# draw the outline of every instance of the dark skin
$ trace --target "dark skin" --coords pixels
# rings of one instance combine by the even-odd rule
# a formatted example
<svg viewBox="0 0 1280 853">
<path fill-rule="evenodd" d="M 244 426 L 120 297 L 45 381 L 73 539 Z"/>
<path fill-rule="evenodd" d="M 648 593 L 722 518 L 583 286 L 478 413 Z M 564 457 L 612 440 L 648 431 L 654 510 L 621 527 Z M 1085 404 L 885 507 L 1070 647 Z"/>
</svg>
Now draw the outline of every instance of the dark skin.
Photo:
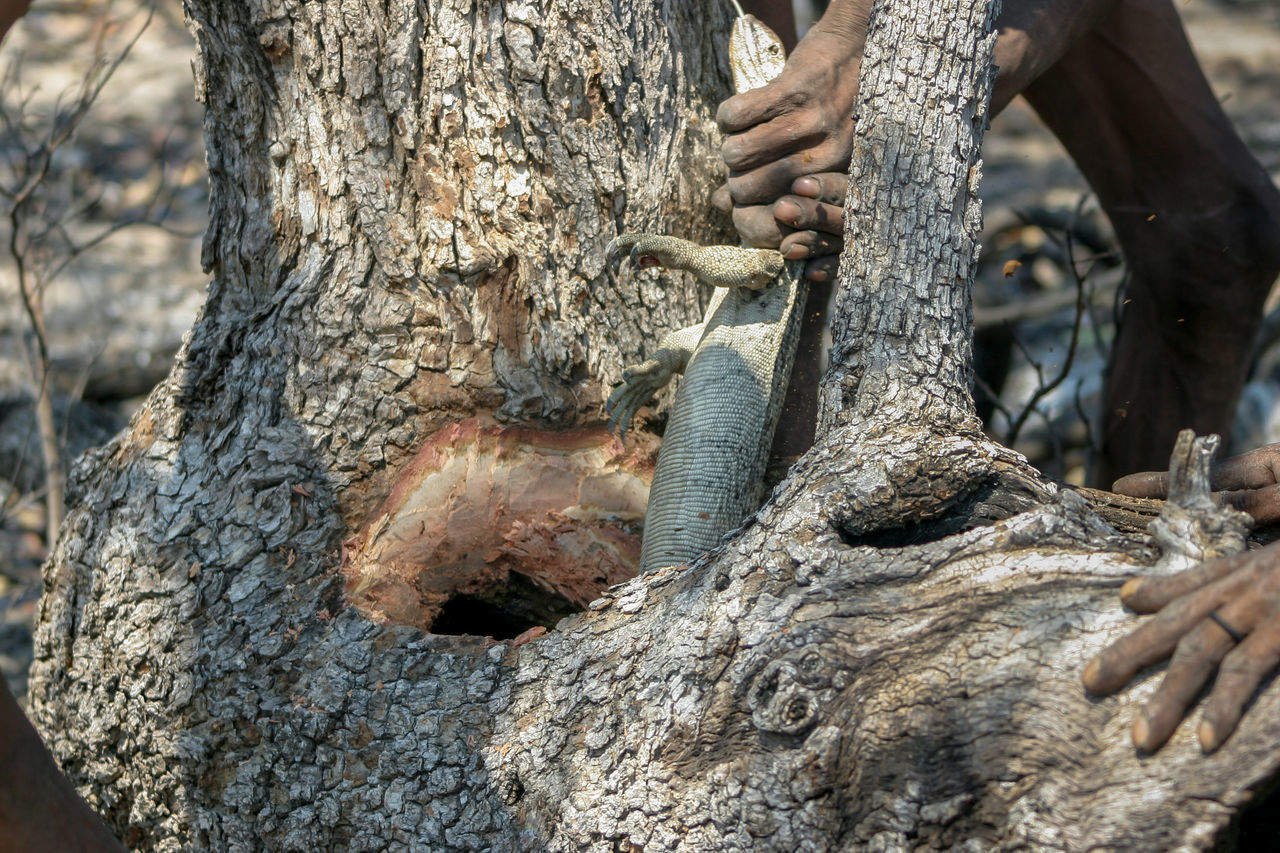
<svg viewBox="0 0 1280 853">
<path fill-rule="evenodd" d="M 1224 313 L 1261 305 L 1260 292 L 1280 268 L 1280 200 L 1225 121 L 1179 34 L 1170 36 L 1168 3 L 1050 1 L 1014 3 L 1001 16 L 995 110 L 1023 91 L 1067 145 L 1101 195 L 1128 255 L 1181 233 L 1210 235 L 1192 244 L 1217 253 L 1213 260 L 1235 272 L 1202 274 L 1238 280 Z M 857 77 L 869 3 L 835 0 L 774 85 L 725 102 L 719 119 L 731 136 L 724 153 L 733 174 L 721 198 L 746 238 L 758 245 L 781 245 L 788 258 L 809 259 L 807 274 L 815 283 L 831 282 L 842 243 L 842 216 Z M 1164 742 L 1215 667 L 1219 673 L 1199 730 L 1202 744 L 1213 749 L 1230 733 L 1258 682 L 1280 659 L 1280 551 L 1273 547 L 1230 561 L 1207 564 L 1171 579 L 1134 579 L 1121 594 L 1129 606 L 1160 615 L 1101 654 L 1085 669 L 1086 684 L 1092 692 L 1112 692 L 1127 683 L 1141 666 L 1174 654 L 1164 686 L 1135 726 L 1135 744 L 1153 750 Z M 1179 203 L 1179 193 L 1188 193 L 1185 179 L 1168 191 L 1173 199 L 1143 199 L 1149 174 L 1119 174 L 1107 157 L 1141 144 L 1120 130 L 1133 103 L 1106 90 L 1118 56 L 1110 36 L 1131 30 L 1153 40 L 1150 49 L 1134 51 L 1140 73 L 1168 64 L 1181 71 L 1172 89 L 1196 77 L 1175 117 L 1205 122 L 1200 146 L 1223 145 L 1224 182 L 1206 181 L 1215 213 Z M 0 851 L 110 851 L 123 850 L 61 772 L 5 685 L 0 681 Z M 817 286 L 805 317 L 802 346 L 785 421 L 777 446 L 784 453 L 801 453 L 810 445 L 820 366 L 817 340 L 825 323 L 826 289 Z M 1274 446 L 1241 467 L 1224 466 L 1219 487 L 1237 491 L 1231 502 L 1261 516 L 1280 520 L 1280 453 Z M 1248 349 L 1222 345 L 1211 322 L 1201 336 L 1227 355 L 1214 361 L 1194 354 L 1174 362 L 1194 367 L 1192 386 L 1229 378 L 1218 397 L 1233 401 L 1243 377 L 1226 362 Z M 757 2 L 751 10 L 794 44 L 790 9 Z M 26 10 L 27 1 L 0 0 L 0 38 Z M 1156 495 L 1161 475 L 1138 475 L 1147 478 L 1116 484 L 1117 490 Z M 1108 406 L 1144 411 L 1141 389 L 1108 395 Z M 1213 608 L 1246 638 L 1240 645 L 1203 615 Z M 1136 434 L 1139 441 L 1169 445 L 1176 428 Z M 1177 227 L 1144 226 L 1144 213 L 1157 209 Z M 1178 123 L 1166 116 L 1149 129 L 1150 144 Z M 1175 342 L 1156 345 L 1151 362 L 1188 348 Z M 1247 234 L 1241 243 L 1227 242 L 1220 231 L 1234 222 Z M 1133 423 L 1109 409 L 1107 430 Z M 1195 162 L 1194 151 L 1173 151 L 1170 162 Z M 1166 308 L 1147 311 L 1158 321 L 1179 313 Z M 1248 341 L 1236 315 L 1231 340 Z M 1166 259 L 1176 281 L 1192 281 L 1178 271 L 1176 259 Z M 1109 147 L 1091 138 L 1101 121 Z M 1152 95 L 1140 86 L 1130 100 Z M 1125 216 L 1127 203 L 1139 204 L 1138 212 Z M 1160 79 L 1144 75 L 1158 94 Z M 1145 32 L 1153 17 L 1163 28 Z M 1155 281 L 1153 302 L 1164 293 Z M 1191 301 L 1186 320 L 1200 309 Z M 1098 180 L 1115 183 L 1104 193 Z"/>
<path fill-rule="evenodd" d="M 0 678 L 0 824 L 0 853 L 29 853 L 33 851 L 65 851 L 69 853 L 96 853 L 100 851 L 124 851 L 122 847 L 62 773 L 34 729 L 21 711 L 4 680 Z"/>
<path fill-rule="evenodd" d="M 1205 80 L 1169 0 L 1007 0 L 998 19 L 994 112 L 1022 93 L 1066 147 L 1094 188 L 1119 237 L 1130 271 L 1129 291 L 1104 389 L 1103 437 L 1092 480 L 1105 484 L 1130 471 L 1164 468 L 1178 430 L 1225 434 L 1245 378 L 1265 296 L 1280 269 L 1280 193 L 1236 134 Z M 834 0 L 825 16 L 799 43 L 782 74 L 769 86 L 726 100 L 718 115 L 730 177 L 716 198 L 749 244 L 779 247 L 788 258 L 807 260 L 806 276 L 819 285 L 833 281 L 843 243 L 842 209 L 854 129 L 852 117 L 870 0 Z M 1173 578 L 1136 578 L 1121 593 L 1126 605 L 1159 615 L 1091 661 L 1083 676 L 1090 692 L 1111 693 L 1129 682 L 1143 666 L 1173 656 L 1164 684 L 1134 723 L 1134 745 L 1150 752 L 1165 742 L 1202 686 L 1218 673 L 1198 731 L 1204 749 L 1214 749 L 1231 733 L 1261 679 L 1280 664 L 1280 549 L 1273 547 L 1233 560 L 1210 563 Z M 799 455 L 812 444 L 821 361 L 819 342 L 829 288 L 814 287 L 774 455 Z M 1273 446 L 1220 465 L 1213 481 L 1233 504 L 1264 520 L 1280 520 L 1280 450 Z M 1117 492 L 1163 497 L 1164 475 L 1144 474 L 1117 481 Z M 1206 615 L 1214 609 L 1244 640 L 1239 642 Z"/>
<path fill-rule="evenodd" d="M 1245 375 L 1266 292 L 1280 270 L 1280 193 L 1238 137 L 1202 75 L 1170 0 L 1009 0 L 1000 13 L 994 112 L 1022 93 L 1066 147 L 1089 180 L 1117 232 L 1130 269 L 1129 296 L 1119 328 L 1104 394 L 1102 447 L 1094 465 L 1093 482 L 1103 485 L 1126 473 L 1163 467 L 1179 428 L 1223 434 L 1228 430 Z M 717 117 L 727 136 L 722 152 L 731 176 L 716 198 L 749 244 L 779 247 L 788 258 L 808 260 L 806 275 L 820 285 L 833 280 L 843 240 L 842 208 L 854 128 L 852 117 L 870 0 L 835 0 L 822 20 L 800 41 L 780 77 L 768 86 L 726 100 Z M 829 288 L 817 286 L 810 300 L 795 376 L 774 447 L 775 455 L 796 456 L 812 444 L 818 381 L 823 370 L 818 345 Z M 756 0 L 747 10 L 769 8 L 772 0 Z"/>
<path fill-rule="evenodd" d="M 31 0 L 0 0 L 0 41 L 4 38 L 11 26 L 27 12 Z"/>
<path fill-rule="evenodd" d="M 1133 729 L 1133 744 L 1143 751 L 1154 751 L 1166 742 L 1204 686 L 1215 679 L 1196 731 L 1203 750 L 1212 751 L 1222 744 L 1235 728 L 1247 704 L 1262 681 L 1280 665 L 1280 542 L 1262 549 L 1202 564 L 1170 577 L 1134 577 L 1120 590 L 1123 603 L 1135 612 L 1158 614 L 1137 630 L 1108 647 L 1084 668 L 1084 687 L 1096 695 L 1108 695 L 1127 685 L 1142 668 L 1169 658 L 1170 663 L 1159 690 L 1140 712 Z M 1219 501 L 1251 514 L 1261 524 L 1280 523 L 1280 444 L 1273 444 L 1219 463 L 1212 472 L 1211 485 Z M 1112 486 L 1115 491 L 1138 497 L 1165 498 L 1168 491 L 1168 473 L 1148 472 L 1123 477 Z M 1242 638 L 1239 642 L 1218 622 L 1208 616 L 1212 610 Z"/>
</svg>

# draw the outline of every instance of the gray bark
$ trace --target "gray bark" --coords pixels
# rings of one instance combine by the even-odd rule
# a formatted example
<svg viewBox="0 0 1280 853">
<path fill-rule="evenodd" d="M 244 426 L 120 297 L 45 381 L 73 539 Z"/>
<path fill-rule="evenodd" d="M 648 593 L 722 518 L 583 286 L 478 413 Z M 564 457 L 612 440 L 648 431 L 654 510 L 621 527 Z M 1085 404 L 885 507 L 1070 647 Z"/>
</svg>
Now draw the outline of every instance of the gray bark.
<svg viewBox="0 0 1280 853">
<path fill-rule="evenodd" d="M 173 371 L 122 436 L 74 470 L 69 516 L 45 580 L 30 700 L 35 721 L 92 804 L 139 850 L 824 850 L 913 846 L 1162 849 L 1207 847 L 1275 764 L 1279 695 L 1265 692 L 1224 750 L 1202 758 L 1187 727 L 1154 759 L 1128 747 L 1127 723 L 1151 681 L 1101 702 L 1084 696 L 1077 673 L 1087 657 L 1131 624 L 1115 597 L 1120 582 L 1155 555 L 1149 538 L 1119 535 L 1072 492 L 1059 493 L 976 430 L 967 396 L 965 335 L 976 212 L 970 198 L 987 99 L 991 12 L 981 0 L 888 0 L 873 21 L 854 181 L 883 180 L 850 213 L 866 235 L 847 266 L 821 439 L 760 513 L 709 559 L 616 586 L 545 634 L 507 642 L 426 633 L 453 601 L 516 583 L 578 603 L 626 567 L 646 463 L 599 429 L 601 392 L 664 331 L 697 319 L 696 286 L 678 278 L 617 279 L 602 266 L 603 245 L 624 227 L 709 239 L 704 202 L 717 177 L 712 109 L 728 88 L 722 49 L 728 11 L 699 3 L 609 9 L 598 4 L 229 3 L 189 0 L 187 10 L 201 49 L 196 85 L 206 101 L 213 212 L 204 259 L 213 276 L 209 301 Z M 926 111 L 908 157 L 885 116 Z M 864 257 L 898 240 L 904 256 Z"/>
</svg>

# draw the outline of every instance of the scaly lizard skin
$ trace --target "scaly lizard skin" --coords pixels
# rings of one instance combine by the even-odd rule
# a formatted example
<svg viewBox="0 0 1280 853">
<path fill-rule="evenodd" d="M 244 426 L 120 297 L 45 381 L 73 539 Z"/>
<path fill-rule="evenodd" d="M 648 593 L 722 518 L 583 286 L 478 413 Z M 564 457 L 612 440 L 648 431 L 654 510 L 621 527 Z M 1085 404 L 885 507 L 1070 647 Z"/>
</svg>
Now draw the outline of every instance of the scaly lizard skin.
<svg viewBox="0 0 1280 853">
<path fill-rule="evenodd" d="M 642 549 L 641 572 L 690 561 L 714 547 L 725 534 L 758 508 L 762 481 L 796 349 L 802 308 L 809 288 L 802 275 L 803 262 L 785 262 L 777 251 L 728 246 L 703 247 L 674 237 L 624 233 L 608 245 L 609 258 L 628 250 L 634 263 L 689 270 L 716 287 L 701 324 L 666 334 L 651 358 L 624 371 L 624 383 L 608 400 L 609 427 L 623 433 L 638 409 L 678 373 L 684 376 L 673 404 L 650 491 Z M 741 14 L 734 24 L 729 55 L 739 93 L 764 85 L 780 72 L 786 55 L 776 34 L 752 16 Z"/>
</svg>

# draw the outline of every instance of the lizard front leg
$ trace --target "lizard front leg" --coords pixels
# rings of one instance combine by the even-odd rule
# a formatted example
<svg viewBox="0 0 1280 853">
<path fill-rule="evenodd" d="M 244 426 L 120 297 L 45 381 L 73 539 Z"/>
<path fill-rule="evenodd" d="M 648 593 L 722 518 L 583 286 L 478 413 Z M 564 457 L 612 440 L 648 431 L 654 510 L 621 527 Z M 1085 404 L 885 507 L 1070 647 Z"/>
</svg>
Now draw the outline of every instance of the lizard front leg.
<svg viewBox="0 0 1280 853">
<path fill-rule="evenodd" d="M 623 384 L 612 393 L 606 404 L 606 412 L 609 416 L 608 429 L 624 439 L 628 426 L 638 410 L 658 392 L 667 385 L 675 374 L 683 372 L 703 333 L 704 323 L 667 333 L 660 341 L 658 349 L 648 360 L 624 369 Z"/>
<path fill-rule="evenodd" d="M 780 253 L 771 249 L 757 249 L 726 245 L 700 246 L 689 241 L 670 236 L 627 232 L 611 241 L 606 251 L 608 257 L 613 257 L 616 253 L 629 250 L 632 261 L 639 267 L 655 266 L 692 272 L 705 283 L 718 287 L 758 290 L 774 282 L 783 269 L 785 262 Z"/>
<path fill-rule="evenodd" d="M 676 237 L 628 232 L 612 240 L 606 250 L 606 257 L 615 258 L 622 252 L 628 252 L 634 264 L 640 267 L 659 266 L 692 272 L 701 280 L 718 288 L 742 288 L 758 290 L 773 282 L 783 268 L 784 262 L 779 252 L 733 246 L 701 246 Z M 608 427 L 622 437 L 638 409 L 669 383 L 673 375 L 683 372 L 705 329 L 705 323 L 670 333 L 661 339 L 658 351 L 649 359 L 624 371 L 624 385 L 615 390 L 606 404 L 606 412 L 610 415 Z M 713 297 L 712 307 L 720 301 Z M 719 289 L 720 299 L 725 291 Z"/>
</svg>

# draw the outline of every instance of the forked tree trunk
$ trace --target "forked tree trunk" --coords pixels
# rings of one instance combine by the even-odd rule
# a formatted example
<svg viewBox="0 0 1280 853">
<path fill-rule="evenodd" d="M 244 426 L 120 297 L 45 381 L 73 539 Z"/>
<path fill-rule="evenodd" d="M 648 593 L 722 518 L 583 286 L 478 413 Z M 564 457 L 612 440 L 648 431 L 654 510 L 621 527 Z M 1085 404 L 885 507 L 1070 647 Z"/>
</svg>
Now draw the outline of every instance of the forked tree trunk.
<svg viewBox="0 0 1280 853">
<path fill-rule="evenodd" d="M 648 459 L 599 429 L 601 392 L 660 335 L 699 313 L 690 281 L 616 278 L 603 267 L 603 244 L 624 227 L 707 238 L 706 199 L 717 178 L 712 109 L 727 90 L 723 46 L 729 11 L 702 3 L 357 4 L 188 0 L 201 55 L 196 85 L 207 101 L 213 212 L 205 259 L 213 274 L 209 302 L 172 374 L 121 438 L 76 469 L 68 521 L 48 573 L 30 696 L 37 723 L 90 800 L 137 849 L 810 850 L 934 846 L 1160 849 L 1207 846 L 1276 761 L 1278 695 L 1266 693 L 1224 750 L 1203 759 L 1186 729 L 1156 758 L 1138 758 L 1127 744 L 1127 722 L 1148 684 L 1108 701 L 1086 699 L 1077 674 L 1086 657 L 1130 623 L 1115 601 L 1119 581 L 1153 555 L 1148 539 L 1116 534 L 1073 493 L 1059 494 L 978 432 L 968 401 L 968 289 L 978 215 L 971 198 L 989 83 L 991 11 L 984 0 L 885 0 L 873 19 L 854 172 L 853 241 L 819 441 L 757 518 L 716 555 L 599 593 L 633 566 Z M 553 618 L 590 604 L 545 635 L 508 642 L 424 633 L 423 627 L 480 634 Z"/>
</svg>

